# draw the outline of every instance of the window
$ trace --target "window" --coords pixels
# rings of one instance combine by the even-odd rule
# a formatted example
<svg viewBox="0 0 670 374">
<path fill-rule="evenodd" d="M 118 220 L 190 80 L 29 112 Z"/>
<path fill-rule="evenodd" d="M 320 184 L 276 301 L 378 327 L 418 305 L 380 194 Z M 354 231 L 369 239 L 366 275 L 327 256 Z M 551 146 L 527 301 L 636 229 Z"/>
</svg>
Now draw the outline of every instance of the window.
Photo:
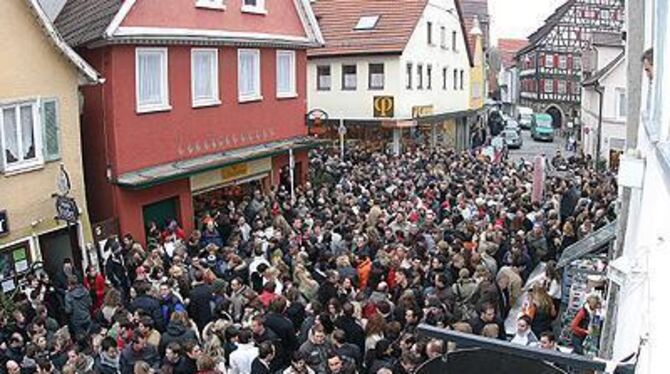
<svg viewBox="0 0 670 374">
<path fill-rule="evenodd" d="M 460 90 L 464 90 L 464 70 L 460 70 Z"/>
<path fill-rule="evenodd" d="M 432 89 L 432 65 L 427 65 L 426 69 L 427 77 L 427 89 Z"/>
<path fill-rule="evenodd" d="M 452 31 L 452 49 L 453 51 L 457 51 L 457 33 L 456 31 Z"/>
<path fill-rule="evenodd" d="M 558 67 L 561 69 L 567 69 L 567 57 L 564 55 L 560 55 L 559 58 Z"/>
<path fill-rule="evenodd" d="M 459 70 L 455 69 L 453 71 L 453 89 L 456 90 L 458 89 L 458 71 Z"/>
<path fill-rule="evenodd" d="M 573 83 L 572 86 L 572 91 L 574 95 L 580 95 L 581 93 L 581 85 L 578 83 Z"/>
<path fill-rule="evenodd" d="M 357 65 L 342 65 L 342 90 L 356 90 L 357 86 Z"/>
<path fill-rule="evenodd" d="M 423 65 L 419 64 L 418 66 L 417 64 L 417 89 L 422 89 L 423 87 Z"/>
<path fill-rule="evenodd" d="M 238 49 L 238 98 L 240 102 L 260 100 L 262 99 L 261 93 L 260 56 L 260 51 L 256 49 Z"/>
<path fill-rule="evenodd" d="M 277 52 L 276 65 L 276 90 L 277 97 L 293 97 L 297 96 L 296 87 L 296 74 L 295 51 L 279 50 Z"/>
<path fill-rule="evenodd" d="M 198 8 L 202 8 L 220 10 L 225 10 L 225 7 L 224 0 L 196 0 L 195 5 Z"/>
<path fill-rule="evenodd" d="M 369 72 L 368 77 L 369 83 L 368 87 L 372 90 L 384 90 L 384 63 L 378 63 L 376 64 L 369 64 Z"/>
<path fill-rule="evenodd" d="M 427 42 L 429 45 L 433 45 L 432 32 L 432 22 L 427 22 Z"/>
<path fill-rule="evenodd" d="M 573 61 L 574 69 L 577 70 L 581 70 L 581 61 L 582 61 L 580 56 L 575 56 Z"/>
<path fill-rule="evenodd" d="M 442 69 L 442 84 L 443 82 L 442 86 L 443 90 L 447 90 L 447 74 L 448 70 L 446 67 Z"/>
<path fill-rule="evenodd" d="M 412 81 L 413 71 L 412 64 L 410 63 L 408 63 L 406 67 L 406 88 L 408 89 L 412 89 Z"/>
<path fill-rule="evenodd" d="M 447 48 L 446 33 L 446 27 L 442 26 L 441 25 L 440 32 L 440 44 L 441 48 L 445 49 Z"/>
<path fill-rule="evenodd" d="M 562 80 L 559 80 L 558 82 L 558 86 L 557 88 L 558 94 L 566 94 L 567 90 L 566 89 L 566 82 Z"/>
<path fill-rule="evenodd" d="M 553 80 L 545 80 L 544 83 L 544 92 L 547 93 L 553 93 Z"/>
<path fill-rule="evenodd" d="M 167 48 L 138 48 L 136 51 L 136 109 L 138 113 L 142 113 L 166 110 L 172 109 L 169 105 L 168 74 L 168 53 Z"/>
<path fill-rule="evenodd" d="M 39 123 L 38 102 L 35 100 L 16 103 L 0 107 L 1 114 L 0 119 L 2 139 L 2 155 L 3 161 L 2 165 L 5 172 L 11 172 L 40 165 L 43 161 L 42 156 L 42 132 Z"/>
<path fill-rule="evenodd" d="M 267 14 L 267 10 L 265 8 L 265 0 L 243 0 L 242 5 L 241 11 L 245 13 L 263 14 Z"/>
<path fill-rule="evenodd" d="M 326 91 L 331 89 L 331 69 L 329 65 L 325 65 L 321 66 L 317 66 L 317 89 L 320 90 Z"/>
<path fill-rule="evenodd" d="M 617 88 L 615 89 L 616 101 L 616 114 L 619 119 L 621 119 L 626 118 L 627 114 L 626 99 L 626 90 L 623 88 Z"/>
<path fill-rule="evenodd" d="M 192 104 L 194 107 L 220 104 L 218 84 L 218 50 L 214 49 L 193 49 L 191 55 L 191 74 Z"/>
<path fill-rule="evenodd" d="M 379 20 L 379 15 L 374 15 L 376 16 L 364 16 L 360 18 L 354 28 L 354 30 L 371 30 L 375 28 Z"/>
<path fill-rule="evenodd" d="M 547 54 L 545 57 L 545 67 L 549 68 L 553 68 L 554 66 L 554 58 L 553 54 Z"/>
</svg>

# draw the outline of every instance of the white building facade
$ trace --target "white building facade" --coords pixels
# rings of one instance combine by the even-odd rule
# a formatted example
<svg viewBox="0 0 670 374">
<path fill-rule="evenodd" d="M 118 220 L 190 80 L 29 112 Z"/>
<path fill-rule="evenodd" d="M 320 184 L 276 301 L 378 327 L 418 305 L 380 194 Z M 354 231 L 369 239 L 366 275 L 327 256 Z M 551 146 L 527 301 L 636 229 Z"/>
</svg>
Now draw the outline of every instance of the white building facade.
<svg viewBox="0 0 670 374">
<path fill-rule="evenodd" d="M 637 149 L 631 155 L 627 153 L 622 159 L 619 175 L 619 186 L 631 187 L 630 212 L 625 226 L 626 232 L 622 256 L 611 265 L 623 275 L 615 279 L 621 288 L 618 306 L 613 353 L 613 359 L 617 360 L 639 352 L 635 373 L 647 374 L 668 372 L 667 356 L 670 351 L 670 326 L 667 322 L 667 309 L 670 304 L 670 293 L 667 289 L 670 279 L 668 268 L 670 261 L 670 96 L 670 38 L 667 33 L 670 28 L 670 4 L 664 0 L 645 0 L 645 48 L 654 47 L 653 80 L 644 75 L 642 86 L 642 113 L 638 133 Z M 628 56 L 637 59 L 642 56 Z"/>
<path fill-rule="evenodd" d="M 598 158 L 598 138 L 601 138 L 600 153 L 600 159 L 607 163 L 610 168 L 616 169 L 619 164 L 619 159 L 625 147 L 626 129 L 626 61 L 624 48 L 620 40 L 618 44 L 594 43 L 589 51 L 585 52 L 584 58 L 592 61 L 584 66 L 592 65 L 593 70 L 583 83 L 582 92 L 581 119 L 582 123 L 581 132 L 582 146 L 585 153 L 594 159 Z M 601 94 L 602 96 L 602 123 L 599 123 L 600 116 Z"/>
<path fill-rule="evenodd" d="M 454 0 L 429 0 L 413 20 L 405 20 L 413 23 L 415 27 L 407 32 L 406 41 L 400 43 L 395 52 L 377 50 L 376 40 L 391 32 L 392 24 L 385 25 L 392 17 L 377 7 L 376 14 L 365 8 L 364 2 L 350 26 L 359 35 L 370 34 L 359 46 L 364 53 L 337 49 L 328 37 L 339 32 L 329 30 L 328 22 L 320 22 L 326 41 L 326 53 L 317 49 L 310 51 L 308 65 L 308 110 L 319 109 L 327 113 L 330 121 L 337 127 L 342 119 L 348 130 L 347 136 L 354 136 L 351 129 L 364 128 L 381 136 L 386 148 L 398 153 L 409 143 L 410 138 L 434 145 L 439 142 L 461 148 L 467 147 L 469 136 L 467 128 L 470 99 L 470 78 L 472 59 L 464 36 L 460 9 Z M 356 30 L 360 22 L 365 22 L 366 18 L 376 25 L 366 29 Z M 319 0 L 314 10 L 319 15 Z M 401 17 L 413 17 L 410 11 Z M 360 136 L 364 131 L 356 131 Z"/>
</svg>

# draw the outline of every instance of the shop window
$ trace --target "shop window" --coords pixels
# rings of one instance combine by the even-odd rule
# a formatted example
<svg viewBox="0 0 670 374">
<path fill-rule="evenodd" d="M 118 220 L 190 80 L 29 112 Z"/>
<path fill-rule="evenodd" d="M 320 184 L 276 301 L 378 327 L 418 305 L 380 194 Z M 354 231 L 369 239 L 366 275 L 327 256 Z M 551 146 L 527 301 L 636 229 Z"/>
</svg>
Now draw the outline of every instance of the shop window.
<svg viewBox="0 0 670 374">
<path fill-rule="evenodd" d="M 22 276 L 28 272 L 30 268 L 30 245 L 28 241 L 26 241 L 1 249 L 0 250 L 0 277 L 2 284 L 2 289 L 4 293 L 10 292 L 16 289 Z"/>
</svg>

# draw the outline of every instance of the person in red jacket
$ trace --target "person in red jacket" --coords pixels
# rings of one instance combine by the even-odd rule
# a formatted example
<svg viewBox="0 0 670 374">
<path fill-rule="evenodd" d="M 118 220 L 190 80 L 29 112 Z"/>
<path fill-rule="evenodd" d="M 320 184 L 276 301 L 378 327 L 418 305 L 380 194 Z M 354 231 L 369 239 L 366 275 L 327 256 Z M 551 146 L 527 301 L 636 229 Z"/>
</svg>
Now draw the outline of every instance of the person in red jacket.
<svg viewBox="0 0 670 374">
<path fill-rule="evenodd" d="M 571 342 L 574 348 L 574 352 L 581 355 L 584 351 L 583 344 L 585 339 L 589 333 L 589 327 L 593 314 L 597 311 L 600 306 L 600 298 L 596 295 L 590 295 L 584 305 L 575 316 L 571 324 L 572 337 Z"/>
<path fill-rule="evenodd" d="M 102 306 L 105 290 L 106 282 L 105 278 L 92 264 L 87 267 L 86 275 L 84 278 L 84 284 L 85 288 L 89 290 L 93 303 L 92 302 L 91 312 L 94 313 L 98 311 Z"/>
</svg>

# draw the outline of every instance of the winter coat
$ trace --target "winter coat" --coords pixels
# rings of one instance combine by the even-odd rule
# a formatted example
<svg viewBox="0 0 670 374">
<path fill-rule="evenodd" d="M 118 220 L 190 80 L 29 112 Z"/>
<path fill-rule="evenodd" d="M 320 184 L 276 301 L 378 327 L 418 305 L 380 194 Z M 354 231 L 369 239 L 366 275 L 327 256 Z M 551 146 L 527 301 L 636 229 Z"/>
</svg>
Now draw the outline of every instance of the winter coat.
<svg viewBox="0 0 670 374">
<path fill-rule="evenodd" d="M 358 347 L 361 352 L 364 351 L 365 345 L 365 333 L 362 327 L 358 324 L 354 318 L 345 316 L 340 316 L 335 320 L 334 325 L 338 328 L 342 329 L 345 333 L 345 338 L 346 342 L 353 344 Z"/>
<path fill-rule="evenodd" d="M 174 320 L 170 322 L 167 327 L 166 331 L 161 335 L 159 346 L 159 352 L 163 355 L 167 346 L 172 342 L 179 342 L 181 345 L 185 342 L 190 340 L 197 341 L 197 337 L 194 331 L 185 326 L 181 321 Z"/>
<path fill-rule="evenodd" d="M 129 311 L 133 313 L 137 310 L 141 309 L 150 316 L 151 316 L 154 321 L 155 327 L 160 332 L 165 332 L 165 322 L 162 315 L 160 301 L 156 298 L 152 296 L 144 294 L 146 295 L 141 295 L 136 298 L 133 301 L 130 306 Z"/>
<path fill-rule="evenodd" d="M 359 283 L 359 288 L 364 290 L 367 286 L 372 268 L 372 263 L 369 258 L 365 260 L 365 261 L 357 266 L 358 277 Z"/>
<path fill-rule="evenodd" d="M 178 297 L 172 294 L 170 294 L 167 298 L 163 298 L 160 300 L 161 310 L 162 317 L 166 324 L 169 324 L 172 313 L 176 312 L 187 311 L 184 305 Z"/>
<path fill-rule="evenodd" d="M 91 321 L 90 309 L 92 305 L 91 297 L 88 290 L 82 285 L 80 284 L 65 293 L 65 313 L 70 316 L 70 321 L 73 326 L 80 327 L 90 325 Z"/>
<path fill-rule="evenodd" d="M 120 357 L 117 356 L 115 359 L 111 359 L 103 352 L 95 359 L 95 369 L 96 373 L 103 374 L 120 374 Z"/>
<path fill-rule="evenodd" d="M 134 364 L 139 361 L 144 361 L 151 367 L 155 369 L 159 368 L 161 360 L 159 355 L 156 349 L 150 345 L 146 345 L 141 351 L 137 352 L 133 350 L 133 343 L 125 347 L 121 354 L 120 361 L 121 374 L 134 374 Z"/>
<path fill-rule="evenodd" d="M 327 370 L 327 362 L 328 354 L 332 348 L 330 344 L 327 341 L 320 345 L 316 345 L 309 340 L 300 347 L 299 351 L 305 355 L 306 360 L 306 364 L 310 366 L 318 374 L 326 374 Z"/>
<path fill-rule="evenodd" d="M 188 306 L 188 314 L 194 321 L 201 332 L 204 328 L 213 318 L 210 301 L 213 299 L 213 289 L 210 285 L 204 284 L 197 284 L 191 291 L 189 295 L 190 302 Z"/>
<path fill-rule="evenodd" d="M 87 275 L 84 279 L 84 286 L 88 289 L 91 294 L 93 301 L 93 306 L 91 312 L 96 311 L 100 309 L 102 305 L 105 291 L 105 284 L 106 282 L 104 276 L 100 273 L 98 273 L 92 283 Z"/>
</svg>

